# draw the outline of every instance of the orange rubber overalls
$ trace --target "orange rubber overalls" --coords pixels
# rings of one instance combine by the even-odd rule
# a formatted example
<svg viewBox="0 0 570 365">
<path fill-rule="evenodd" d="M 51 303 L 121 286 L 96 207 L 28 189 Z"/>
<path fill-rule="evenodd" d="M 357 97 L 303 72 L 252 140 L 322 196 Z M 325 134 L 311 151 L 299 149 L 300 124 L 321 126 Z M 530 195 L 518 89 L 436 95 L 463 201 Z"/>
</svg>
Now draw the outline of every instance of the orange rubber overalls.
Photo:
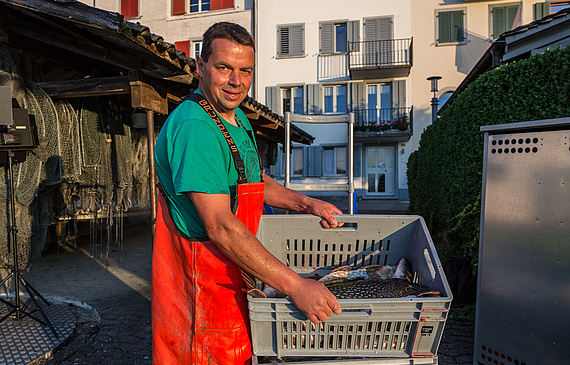
<svg viewBox="0 0 570 365">
<path fill-rule="evenodd" d="M 221 252 L 217 245 L 211 241 L 199 242 L 191 241 L 182 235 L 171 219 L 166 201 L 160 193 L 154 240 L 152 263 L 152 292 L 151 297 L 152 319 L 152 345 L 154 365 L 172 365 L 176 364 L 193 365 L 214 365 L 251 364 L 251 354 L 250 328 L 246 295 L 242 290 L 245 286 L 241 274 L 241 269 Z M 263 209 L 265 182 L 251 183 L 238 183 L 236 196 L 237 206 L 236 216 L 255 236 Z"/>
</svg>

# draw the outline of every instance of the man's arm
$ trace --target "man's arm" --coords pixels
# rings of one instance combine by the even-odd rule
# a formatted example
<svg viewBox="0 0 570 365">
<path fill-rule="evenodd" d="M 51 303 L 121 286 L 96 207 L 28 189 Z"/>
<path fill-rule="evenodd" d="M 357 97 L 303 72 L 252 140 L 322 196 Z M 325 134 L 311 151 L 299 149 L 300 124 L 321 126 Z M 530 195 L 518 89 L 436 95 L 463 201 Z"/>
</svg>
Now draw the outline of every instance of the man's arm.
<svg viewBox="0 0 570 365">
<path fill-rule="evenodd" d="M 342 212 L 334 205 L 327 202 L 309 197 L 299 192 L 289 189 L 278 183 L 270 177 L 264 174 L 263 176 L 265 183 L 265 192 L 264 203 L 269 206 L 312 214 L 323 218 L 322 224 L 326 228 L 333 228 L 339 225 L 333 214 L 342 214 Z"/>
<path fill-rule="evenodd" d="M 340 314 L 341 310 L 339 303 L 334 296 L 322 283 L 301 277 L 271 254 L 231 212 L 230 197 L 225 194 L 210 194 L 191 192 L 189 195 L 205 227 L 208 236 L 221 250 L 226 256 L 243 269 L 261 280 L 265 283 L 289 296 L 296 306 L 314 323 L 325 320 L 334 313 Z"/>
</svg>

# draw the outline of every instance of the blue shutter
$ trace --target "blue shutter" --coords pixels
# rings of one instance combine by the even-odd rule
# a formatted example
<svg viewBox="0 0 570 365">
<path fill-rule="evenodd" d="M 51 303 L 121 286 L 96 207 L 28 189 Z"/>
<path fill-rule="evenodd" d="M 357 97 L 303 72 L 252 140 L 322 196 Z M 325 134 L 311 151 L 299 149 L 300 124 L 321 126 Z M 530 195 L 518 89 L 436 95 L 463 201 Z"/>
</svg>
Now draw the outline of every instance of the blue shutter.
<svg viewBox="0 0 570 365">
<path fill-rule="evenodd" d="M 362 174 L 362 165 L 361 160 L 362 162 L 362 155 L 361 157 L 362 151 L 362 146 L 360 145 L 354 145 L 354 155 L 353 168 L 354 176 L 359 178 Z"/>
<path fill-rule="evenodd" d="M 321 177 L 321 147 L 319 144 L 318 146 L 307 146 L 308 153 L 306 154 L 307 158 L 305 160 L 308 165 L 306 170 L 307 172 L 307 176 L 312 177 Z"/>
</svg>

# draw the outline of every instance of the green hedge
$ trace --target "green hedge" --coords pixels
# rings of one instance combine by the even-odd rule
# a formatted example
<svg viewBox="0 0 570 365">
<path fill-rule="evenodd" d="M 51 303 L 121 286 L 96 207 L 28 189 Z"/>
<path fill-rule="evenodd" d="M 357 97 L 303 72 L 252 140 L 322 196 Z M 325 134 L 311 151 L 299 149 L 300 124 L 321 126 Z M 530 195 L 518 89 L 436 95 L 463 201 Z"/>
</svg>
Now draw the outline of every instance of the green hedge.
<svg viewBox="0 0 570 365">
<path fill-rule="evenodd" d="M 483 154 L 483 134 L 480 130 L 481 126 L 488 125 L 557 118 L 570 116 L 570 47 L 559 48 L 516 62 L 505 65 L 484 73 L 468 86 L 441 115 L 423 132 L 418 150 L 412 153 L 409 159 L 407 171 L 410 198 L 409 213 L 422 215 L 436 235 L 440 232 L 445 232 L 445 244 L 442 256 L 446 256 L 465 253 L 474 255 L 478 253 Z"/>
</svg>

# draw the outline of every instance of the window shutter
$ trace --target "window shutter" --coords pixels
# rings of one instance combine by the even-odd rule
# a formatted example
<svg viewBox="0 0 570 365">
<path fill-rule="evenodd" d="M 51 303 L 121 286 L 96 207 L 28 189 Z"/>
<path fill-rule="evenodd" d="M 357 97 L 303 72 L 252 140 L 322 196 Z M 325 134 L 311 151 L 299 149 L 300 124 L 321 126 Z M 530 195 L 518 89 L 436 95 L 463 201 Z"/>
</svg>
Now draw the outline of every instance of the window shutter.
<svg viewBox="0 0 570 365">
<path fill-rule="evenodd" d="M 322 22 L 320 25 L 320 54 L 330 54 L 334 52 L 334 23 L 330 22 Z"/>
<path fill-rule="evenodd" d="M 139 7 L 138 0 L 121 0 L 121 14 L 126 18 L 131 18 L 138 17 L 139 15 Z"/>
<path fill-rule="evenodd" d="M 291 26 L 290 31 L 290 56 L 300 56 L 304 55 L 304 25 L 300 24 L 301 25 L 295 25 Z"/>
<path fill-rule="evenodd" d="M 377 18 L 379 35 L 378 38 L 380 40 L 391 40 L 393 39 L 392 30 L 392 19 L 390 18 L 379 18 L 378 20 Z"/>
<path fill-rule="evenodd" d="M 279 26 L 278 29 L 278 40 L 277 55 L 282 57 L 289 56 L 290 54 L 290 27 L 288 26 Z"/>
<path fill-rule="evenodd" d="M 265 103 L 268 108 L 275 113 L 278 114 L 278 91 L 279 91 L 277 86 L 269 86 L 265 88 Z"/>
<path fill-rule="evenodd" d="M 321 175 L 321 146 L 307 146 L 308 151 L 309 152 L 305 154 L 309 156 L 306 160 L 308 165 L 307 172 L 307 176 L 312 177 L 320 177 Z"/>
<path fill-rule="evenodd" d="M 448 43 L 452 41 L 451 38 L 451 12 L 439 12 L 438 15 L 439 22 L 438 43 Z"/>
<path fill-rule="evenodd" d="M 366 89 L 365 85 L 362 81 L 358 83 L 350 83 L 350 106 L 349 110 L 355 113 L 355 122 L 363 122 L 365 113 Z"/>
<path fill-rule="evenodd" d="M 550 2 L 546 1 L 548 2 L 544 2 L 533 4 L 534 12 L 534 20 L 539 20 L 550 14 Z"/>
<path fill-rule="evenodd" d="M 498 38 L 499 35 L 504 32 L 505 26 L 505 8 L 503 7 L 498 7 L 493 9 L 493 38 Z"/>
<path fill-rule="evenodd" d="M 211 0 L 210 3 L 210 10 L 216 10 L 234 8 L 234 0 Z"/>
<path fill-rule="evenodd" d="M 515 6 L 509 6 L 505 8 L 506 16 L 506 28 L 502 31 L 504 32 L 512 29 L 519 8 L 519 4 Z"/>
<path fill-rule="evenodd" d="M 347 24 L 347 38 L 349 42 L 354 42 L 350 45 L 349 49 L 349 52 L 356 52 L 360 51 L 360 34 L 359 23 L 361 23 L 358 20 L 354 21 L 349 21 Z"/>
<path fill-rule="evenodd" d="M 320 84 L 309 84 L 305 86 L 307 98 L 307 114 L 321 114 L 322 112 L 320 104 L 321 99 L 321 95 L 320 90 L 321 92 Z"/>
<path fill-rule="evenodd" d="M 455 11 L 451 13 L 450 20 L 451 30 L 450 28 L 451 36 L 451 42 L 463 42 L 464 40 L 463 11 Z"/>
<path fill-rule="evenodd" d="M 184 41 L 181 41 L 175 42 L 175 48 L 178 50 L 183 51 L 186 55 L 187 57 L 191 57 L 190 52 L 190 41 L 188 40 Z"/>
<path fill-rule="evenodd" d="M 361 145 L 354 145 L 354 157 L 353 168 L 354 176 L 358 177 L 362 175 L 361 154 L 362 149 Z"/>
<path fill-rule="evenodd" d="M 172 14 L 175 15 L 179 15 L 184 14 L 186 13 L 185 6 L 186 0 L 172 0 Z"/>
<path fill-rule="evenodd" d="M 399 80 L 397 81 L 393 81 L 392 84 L 392 104 L 394 109 L 403 108 L 407 107 L 406 106 L 406 92 L 405 88 L 406 82 L 405 80 Z"/>
</svg>

